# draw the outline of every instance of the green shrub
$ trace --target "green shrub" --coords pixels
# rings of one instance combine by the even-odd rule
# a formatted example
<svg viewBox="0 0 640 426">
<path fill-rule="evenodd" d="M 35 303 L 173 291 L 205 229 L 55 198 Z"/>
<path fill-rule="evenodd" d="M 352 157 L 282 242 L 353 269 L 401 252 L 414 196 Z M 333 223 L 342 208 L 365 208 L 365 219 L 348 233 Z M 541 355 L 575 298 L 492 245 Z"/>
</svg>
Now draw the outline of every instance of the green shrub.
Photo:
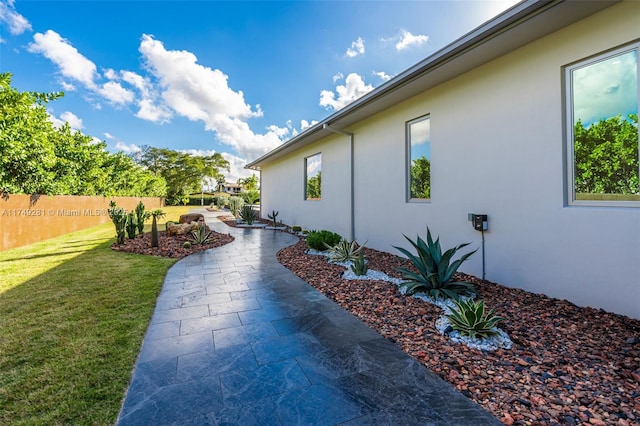
<svg viewBox="0 0 640 426">
<path fill-rule="evenodd" d="M 291 229 L 292 229 L 292 232 L 297 233 L 302 231 L 302 227 L 298 225 L 293 225 Z"/>
<path fill-rule="evenodd" d="M 215 205 L 219 207 L 221 209 L 225 207 L 227 203 L 229 197 L 219 195 L 214 197 L 214 201 Z"/>
<path fill-rule="evenodd" d="M 240 218 L 244 221 L 249 225 L 251 225 L 257 220 L 258 216 L 257 212 L 255 211 L 251 205 L 245 205 L 241 208 L 240 213 Z"/>
<path fill-rule="evenodd" d="M 334 262 L 344 262 L 353 261 L 358 258 L 358 256 L 361 252 L 364 247 L 364 245 L 359 246 L 355 240 L 350 242 L 346 240 L 342 240 L 334 246 L 326 246 L 329 251 L 329 259 Z"/>
<path fill-rule="evenodd" d="M 183 244 L 183 248 L 187 249 L 191 248 L 191 243 L 189 241 L 185 241 Z"/>
<path fill-rule="evenodd" d="M 368 271 L 368 267 L 366 263 L 366 261 L 362 252 L 359 252 L 358 257 L 357 255 L 355 259 L 353 259 L 353 263 L 350 268 L 353 272 L 354 274 L 358 276 L 362 276 L 366 275 Z"/>
<path fill-rule="evenodd" d="M 393 246 L 408 258 L 416 269 L 417 273 L 406 268 L 396 268 L 403 273 L 404 282 L 399 286 L 408 294 L 413 294 L 417 292 L 422 292 L 434 298 L 450 298 L 456 300 L 461 296 L 469 296 L 475 294 L 475 290 L 471 283 L 457 281 L 453 281 L 453 277 L 460 265 L 472 255 L 476 250 L 461 256 L 458 260 L 451 262 L 451 260 L 458 250 L 467 246 L 469 242 L 447 250 L 443 255 L 438 237 L 434 243 L 432 239 L 429 228 L 427 226 L 427 242 L 418 237 L 416 242 L 404 236 L 416 250 L 417 256 L 405 249 Z"/>
<path fill-rule="evenodd" d="M 498 334 L 498 332 L 495 328 L 496 324 L 505 318 L 495 315 L 493 309 L 485 312 L 484 299 L 474 303 L 474 299 L 461 300 L 454 300 L 456 307 L 446 316 L 451 323 L 453 329 L 460 332 L 463 336 L 486 338 Z"/>
<path fill-rule="evenodd" d="M 245 204 L 243 199 L 240 197 L 233 196 L 228 198 L 228 204 L 230 211 L 233 215 L 233 216 L 237 218 L 240 211 L 243 205 Z"/>
<path fill-rule="evenodd" d="M 323 230 L 317 231 L 315 230 L 310 232 L 307 237 L 307 243 L 309 247 L 315 250 L 319 251 L 323 251 L 327 249 L 327 246 L 331 247 L 336 245 L 342 240 L 341 236 L 333 232 L 327 230 Z"/>
</svg>

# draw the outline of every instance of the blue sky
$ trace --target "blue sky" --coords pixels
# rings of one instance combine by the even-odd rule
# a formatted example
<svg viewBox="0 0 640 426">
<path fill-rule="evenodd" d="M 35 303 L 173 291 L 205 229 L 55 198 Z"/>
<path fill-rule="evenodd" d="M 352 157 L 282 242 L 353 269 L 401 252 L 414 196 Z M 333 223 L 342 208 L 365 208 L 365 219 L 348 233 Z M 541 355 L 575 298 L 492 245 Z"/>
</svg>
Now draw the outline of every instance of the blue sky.
<svg viewBox="0 0 640 426">
<path fill-rule="evenodd" d="M 220 151 L 233 167 L 226 180 L 232 182 L 249 174 L 244 165 L 376 87 L 514 4 L 516 0 L 422 1 L 96 1 L 25 1 L 0 0 L 0 71 L 13 73 L 12 85 L 22 91 L 65 91 L 65 96 L 47 106 L 53 122 L 67 122 L 87 135 L 106 141 L 110 150 L 132 152 L 144 144 L 204 154 Z"/>
</svg>

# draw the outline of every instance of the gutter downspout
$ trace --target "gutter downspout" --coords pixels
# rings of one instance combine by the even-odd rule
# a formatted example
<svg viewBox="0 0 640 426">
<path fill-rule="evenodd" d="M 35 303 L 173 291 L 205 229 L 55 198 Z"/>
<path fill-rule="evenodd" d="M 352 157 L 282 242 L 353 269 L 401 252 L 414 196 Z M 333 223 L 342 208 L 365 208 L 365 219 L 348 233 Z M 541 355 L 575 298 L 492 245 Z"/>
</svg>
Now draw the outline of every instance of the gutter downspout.
<svg viewBox="0 0 640 426">
<path fill-rule="evenodd" d="M 333 128 L 328 124 L 324 123 L 322 128 L 335 133 L 347 136 L 349 136 L 349 153 L 350 175 L 350 213 L 349 211 L 350 219 L 350 240 L 355 242 L 355 216 L 354 205 L 355 205 L 354 194 L 354 134 L 350 132 L 345 131 Z"/>
</svg>

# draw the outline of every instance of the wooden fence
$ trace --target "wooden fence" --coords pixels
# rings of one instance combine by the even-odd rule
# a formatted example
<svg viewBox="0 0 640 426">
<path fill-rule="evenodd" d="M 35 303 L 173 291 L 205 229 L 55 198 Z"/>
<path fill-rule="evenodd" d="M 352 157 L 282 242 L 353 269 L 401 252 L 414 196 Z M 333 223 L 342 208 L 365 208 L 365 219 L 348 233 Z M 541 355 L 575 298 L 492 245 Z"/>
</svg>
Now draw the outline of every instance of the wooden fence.
<svg viewBox="0 0 640 426">
<path fill-rule="evenodd" d="M 141 200 L 148 211 L 163 207 L 165 198 L 149 197 L 113 197 L 91 196 L 57 196 L 35 195 L 11 195 L 0 198 L 0 251 L 37 242 L 79 230 L 110 222 L 107 210 L 112 199 L 120 206 L 131 212 Z"/>
</svg>

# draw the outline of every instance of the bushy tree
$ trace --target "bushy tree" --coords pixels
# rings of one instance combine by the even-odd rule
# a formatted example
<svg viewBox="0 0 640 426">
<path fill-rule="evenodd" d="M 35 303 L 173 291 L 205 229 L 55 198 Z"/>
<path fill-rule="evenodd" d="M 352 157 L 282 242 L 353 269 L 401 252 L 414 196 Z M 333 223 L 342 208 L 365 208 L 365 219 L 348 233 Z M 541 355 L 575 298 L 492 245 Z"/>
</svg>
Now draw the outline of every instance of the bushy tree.
<svg viewBox="0 0 640 426">
<path fill-rule="evenodd" d="M 93 138 L 71 129 L 68 123 L 59 128 L 54 127 L 46 110 L 46 104 L 64 95 L 58 92 L 49 93 L 21 92 L 11 86 L 11 73 L 0 73 L 0 194 L 21 194 L 133 196 L 166 196 L 166 184 L 163 179 L 138 165 L 122 153 L 112 154 L 107 151 L 105 142 L 96 143 Z"/>
<path fill-rule="evenodd" d="M 586 128 L 579 119 L 574 128 L 575 182 L 575 193 L 633 194 L 639 194 L 639 165 L 638 114 L 630 114 L 628 120 L 620 116 L 602 119 Z"/>
<path fill-rule="evenodd" d="M 178 204 L 187 199 L 189 194 L 201 192 L 203 179 L 207 177 L 219 180 L 222 176 L 220 169 L 229 170 L 229 163 L 218 153 L 208 156 L 199 156 L 164 148 L 159 148 L 144 146 L 140 152 L 133 157 L 137 162 L 148 170 L 163 178 L 166 182 L 167 188 L 167 204 Z"/>
<path fill-rule="evenodd" d="M 412 161 L 410 172 L 410 192 L 411 198 L 425 198 L 427 199 L 431 197 L 430 192 L 430 162 L 424 155 Z"/>
<path fill-rule="evenodd" d="M 307 179 L 306 188 L 306 194 L 308 199 L 321 199 L 321 172 L 318 172 L 318 174 L 312 177 Z"/>
</svg>

